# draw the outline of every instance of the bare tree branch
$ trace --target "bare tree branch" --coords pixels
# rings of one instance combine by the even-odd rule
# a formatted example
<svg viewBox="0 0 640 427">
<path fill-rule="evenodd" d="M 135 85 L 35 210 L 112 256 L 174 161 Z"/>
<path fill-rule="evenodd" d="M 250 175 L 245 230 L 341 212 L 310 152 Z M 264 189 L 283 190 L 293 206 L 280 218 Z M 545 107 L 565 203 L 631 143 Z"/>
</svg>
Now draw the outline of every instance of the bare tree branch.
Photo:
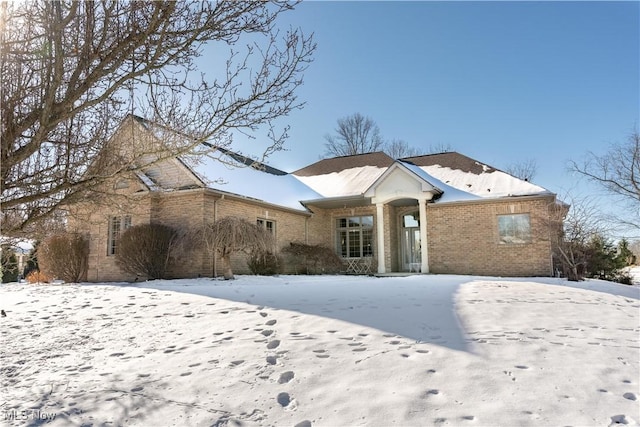
<svg viewBox="0 0 640 427">
<path fill-rule="evenodd" d="M 515 177 L 525 181 L 531 182 L 536 175 L 538 167 L 537 163 L 535 159 L 529 159 L 521 161 L 514 162 L 507 166 L 504 171 L 509 174 Z"/>
<path fill-rule="evenodd" d="M 326 135 L 325 154 L 327 157 L 340 156 L 345 156 L 368 153 L 383 150 L 385 145 L 377 125 L 371 118 L 363 116 L 359 112 L 352 115 L 337 120 L 338 126 L 335 130 L 336 135 Z"/>
<path fill-rule="evenodd" d="M 384 152 L 394 159 L 398 159 L 417 156 L 421 154 L 417 148 L 409 146 L 408 142 L 401 140 L 395 139 L 385 144 Z"/>
<path fill-rule="evenodd" d="M 179 143 L 163 141 L 168 154 L 186 153 L 205 140 L 216 146 L 230 147 L 234 131 L 253 135 L 267 127 L 267 143 L 260 147 L 266 155 L 281 148 L 287 136 L 287 128 L 277 132 L 274 121 L 303 106 L 294 92 L 302 83 L 302 74 L 311 62 L 315 44 L 298 29 L 282 31 L 276 27 L 277 17 L 294 6 L 289 2 L 221 1 L 135 1 L 105 0 L 89 2 L 67 0 L 0 3 L 0 187 L 2 194 L 2 232 L 9 235 L 33 230 L 33 225 L 49 216 L 59 207 L 100 189 L 104 181 L 143 166 L 149 159 L 144 152 L 126 156 L 114 147 L 107 147 L 110 138 L 136 103 L 147 119 L 190 136 Z M 205 43 L 217 66 L 202 75 L 198 71 L 196 59 L 203 54 Z M 109 149 L 112 160 L 104 160 Z"/>
<path fill-rule="evenodd" d="M 636 129 L 629 136 L 624 143 L 611 145 L 606 153 L 602 155 L 591 153 L 580 163 L 572 160 L 569 165 L 570 170 L 597 184 L 624 204 L 615 216 L 615 221 L 622 225 L 633 229 L 640 230 L 640 135 Z"/>
</svg>

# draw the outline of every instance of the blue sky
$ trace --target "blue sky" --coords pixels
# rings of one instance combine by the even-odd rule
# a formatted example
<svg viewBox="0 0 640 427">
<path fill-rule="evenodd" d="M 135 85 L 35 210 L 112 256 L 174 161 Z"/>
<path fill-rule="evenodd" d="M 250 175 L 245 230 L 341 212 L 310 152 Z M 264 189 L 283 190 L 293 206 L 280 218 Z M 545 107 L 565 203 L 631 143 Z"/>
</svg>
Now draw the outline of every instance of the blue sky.
<svg viewBox="0 0 640 427">
<path fill-rule="evenodd" d="M 279 123 L 291 125 L 288 151 L 273 154 L 268 163 L 290 171 L 317 161 L 324 152 L 325 135 L 334 131 L 337 119 L 358 112 L 374 119 L 386 139 L 401 139 L 427 152 L 431 145 L 450 145 L 454 150 L 496 167 L 503 168 L 514 162 L 532 159 L 538 162 L 538 172 L 534 182 L 560 194 L 574 187 L 575 179 L 565 170 L 568 159 L 579 159 L 589 151 L 603 153 L 611 142 L 623 142 L 635 126 L 640 126 L 640 2 L 303 2 L 281 18 L 280 25 L 301 27 L 305 33 L 314 33 L 318 49 L 298 94 L 307 104 L 303 110 L 294 112 Z M 243 152 L 253 155 L 251 147 L 240 143 Z"/>
</svg>

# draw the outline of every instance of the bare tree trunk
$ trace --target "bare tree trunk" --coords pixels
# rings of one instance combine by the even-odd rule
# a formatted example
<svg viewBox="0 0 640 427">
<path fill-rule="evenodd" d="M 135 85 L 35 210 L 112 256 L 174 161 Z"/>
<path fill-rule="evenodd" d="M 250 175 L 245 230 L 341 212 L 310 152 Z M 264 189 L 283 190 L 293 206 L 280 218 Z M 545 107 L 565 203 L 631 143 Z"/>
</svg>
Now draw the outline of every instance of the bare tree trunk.
<svg viewBox="0 0 640 427">
<path fill-rule="evenodd" d="M 228 253 L 224 253 L 221 257 L 221 258 L 223 265 L 223 271 L 224 279 L 227 280 L 234 280 L 235 278 L 232 270 L 231 263 L 230 254 Z"/>
</svg>

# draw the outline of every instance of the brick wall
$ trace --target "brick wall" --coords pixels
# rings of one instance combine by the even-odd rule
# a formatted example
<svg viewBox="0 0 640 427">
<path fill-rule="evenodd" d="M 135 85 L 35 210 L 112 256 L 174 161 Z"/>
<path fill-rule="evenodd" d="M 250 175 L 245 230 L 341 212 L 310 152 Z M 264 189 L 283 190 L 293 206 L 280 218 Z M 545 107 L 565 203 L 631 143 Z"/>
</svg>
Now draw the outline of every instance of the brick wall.
<svg viewBox="0 0 640 427">
<path fill-rule="evenodd" d="M 135 276 L 125 273 L 117 266 L 114 256 L 108 254 L 109 219 L 113 216 L 131 216 L 131 224 L 136 225 L 150 223 L 150 200 L 148 196 L 128 195 L 121 198 L 110 198 L 111 204 L 104 201 L 100 203 L 82 203 L 75 206 L 70 210 L 68 229 L 73 232 L 81 232 L 89 237 L 89 249 L 87 278 L 88 282 L 109 281 L 129 281 L 134 280 Z"/>
<path fill-rule="evenodd" d="M 109 217 L 115 215 L 132 215 L 132 225 L 148 223 L 160 223 L 184 230 L 196 230 L 206 222 L 228 216 L 238 216 L 254 224 L 258 218 L 275 222 L 277 248 L 282 248 L 292 242 L 303 242 L 336 248 L 336 219 L 351 216 L 370 215 L 374 217 L 373 239 L 375 259 L 379 256 L 377 245 L 376 210 L 374 205 L 339 209 L 322 209 L 312 206 L 313 215 L 298 213 L 242 198 L 218 193 L 207 189 L 197 189 L 172 192 L 131 195 L 111 205 L 81 204 L 74 207 L 69 223 L 71 231 L 81 231 L 90 235 L 90 252 L 87 279 L 91 281 L 127 281 L 135 278 L 119 270 L 114 257 L 107 255 Z M 427 228 L 430 272 L 437 273 L 513 276 L 547 276 L 551 274 L 551 255 L 549 239 L 545 238 L 543 222 L 552 198 L 531 198 L 509 201 L 488 201 L 444 204 L 432 203 L 427 205 Z M 209 277 L 222 274 L 221 259 L 214 259 L 207 249 L 194 243 L 181 250 L 179 261 L 169 273 L 170 277 Z M 402 231 L 401 214 L 417 211 L 417 207 L 397 207 L 386 205 L 383 212 L 384 217 L 385 263 L 387 271 L 399 271 L 401 267 L 400 240 Z M 525 244 L 500 244 L 498 232 L 498 214 L 530 213 L 533 241 Z M 235 274 L 249 274 L 245 254 L 235 254 L 232 258 L 232 267 Z M 377 260 L 372 267 L 376 272 Z"/>
<path fill-rule="evenodd" d="M 274 207 L 260 203 L 227 195 L 223 197 L 218 193 L 204 189 L 196 189 L 163 193 L 148 193 L 144 195 L 130 196 L 119 206 L 102 203 L 99 208 L 92 204 L 76 205 L 70 223 L 70 230 L 84 232 L 90 236 L 90 251 L 87 281 L 132 281 L 135 277 L 122 271 L 115 263 L 115 257 L 107 254 L 109 217 L 116 215 L 131 215 L 133 225 L 152 223 L 159 223 L 171 226 L 183 232 L 189 232 L 194 240 L 179 251 L 178 260 L 168 272 L 168 277 L 190 278 L 195 277 L 209 277 L 222 274 L 222 264 L 218 256 L 214 261 L 212 254 L 197 241 L 198 229 L 207 222 L 227 216 L 236 216 L 255 224 L 258 218 L 275 222 L 276 247 L 288 246 L 290 242 L 307 242 L 306 227 L 308 215 Z M 239 253 L 232 256 L 232 268 L 235 274 L 249 274 L 246 254 Z"/>
<path fill-rule="evenodd" d="M 544 198 L 508 201 L 488 201 L 464 203 L 438 204 L 429 204 L 427 211 L 428 243 L 430 272 L 437 273 L 509 276 L 548 276 L 552 274 L 551 251 L 550 241 L 546 237 L 543 220 L 548 214 L 549 205 L 554 198 Z M 498 214 L 530 213 L 532 235 L 531 242 L 523 244 L 508 244 L 500 243 L 498 231 Z"/>
</svg>

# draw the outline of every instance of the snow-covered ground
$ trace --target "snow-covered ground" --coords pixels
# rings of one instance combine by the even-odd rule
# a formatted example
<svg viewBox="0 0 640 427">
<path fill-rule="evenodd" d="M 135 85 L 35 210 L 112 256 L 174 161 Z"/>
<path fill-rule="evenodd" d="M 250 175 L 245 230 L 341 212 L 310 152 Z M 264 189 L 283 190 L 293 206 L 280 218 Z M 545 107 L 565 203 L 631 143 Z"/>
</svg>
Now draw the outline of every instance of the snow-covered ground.
<svg viewBox="0 0 640 427">
<path fill-rule="evenodd" d="M 16 425 L 265 426 L 445 425 L 466 426 L 636 425 L 640 420 L 640 288 L 595 281 L 572 284 L 556 279 L 508 279 L 455 276 L 420 275 L 407 277 L 284 276 L 271 278 L 245 276 L 231 282 L 204 279 L 149 282 L 135 285 L 0 285 L 0 306 L 8 315 L 0 319 L 2 350 L 0 354 L 0 425 Z"/>
<path fill-rule="evenodd" d="M 640 266 L 634 266 L 628 268 L 629 273 L 632 278 L 632 282 L 636 285 L 640 285 Z"/>
</svg>

